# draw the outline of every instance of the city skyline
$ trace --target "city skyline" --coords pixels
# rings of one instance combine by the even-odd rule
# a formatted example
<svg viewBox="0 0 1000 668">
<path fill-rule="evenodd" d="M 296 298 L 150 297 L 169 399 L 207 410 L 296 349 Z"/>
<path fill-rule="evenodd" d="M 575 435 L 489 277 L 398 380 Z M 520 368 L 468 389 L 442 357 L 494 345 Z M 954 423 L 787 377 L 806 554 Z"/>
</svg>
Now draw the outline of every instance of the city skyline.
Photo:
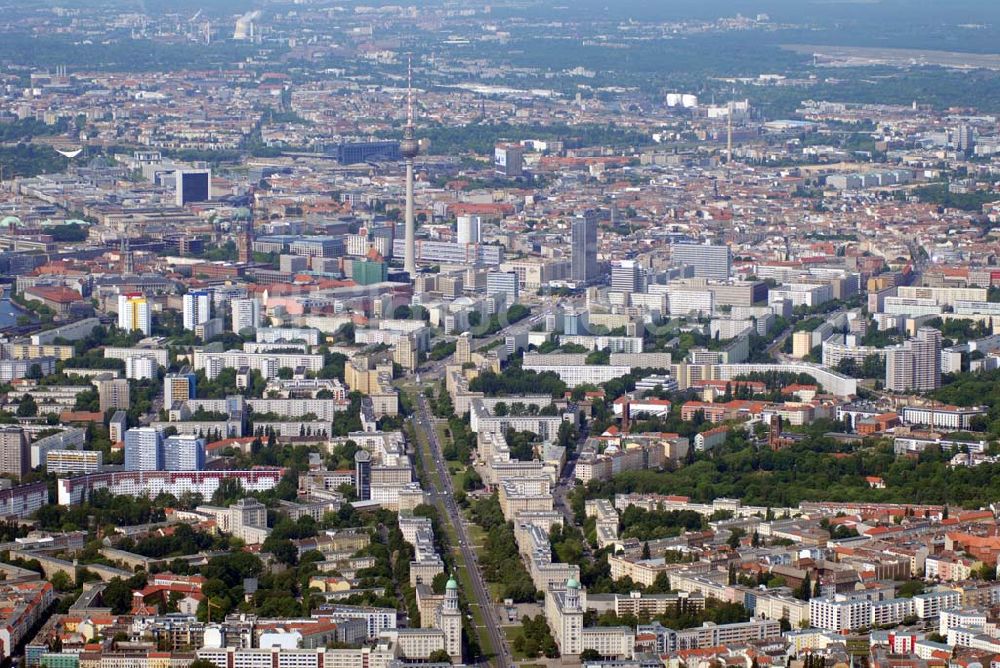
<svg viewBox="0 0 1000 668">
<path fill-rule="evenodd" d="M 38 4 L 16 0 L 5 7 L 0 73 L 0 563 L 0 660 L 24 668 L 442 668 L 736 668 L 974 668 L 1000 665 L 1000 70 L 1000 5 L 983 0 L 804 3 L 788 0 L 677 2 L 423 1 L 409 4 L 302 1 Z"/>
</svg>

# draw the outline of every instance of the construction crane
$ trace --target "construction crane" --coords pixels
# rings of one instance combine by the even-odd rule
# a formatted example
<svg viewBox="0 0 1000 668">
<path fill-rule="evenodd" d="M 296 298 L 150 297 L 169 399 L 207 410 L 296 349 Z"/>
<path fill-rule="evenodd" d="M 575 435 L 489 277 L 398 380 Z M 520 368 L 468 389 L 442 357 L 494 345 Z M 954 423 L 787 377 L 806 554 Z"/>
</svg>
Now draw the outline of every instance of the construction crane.
<svg viewBox="0 0 1000 668">
<path fill-rule="evenodd" d="M 212 607 L 219 609 L 222 607 L 219 604 L 213 603 L 210 597 L 206 597 L 206 608 L 207 614 L 206 619 L 206 623 L 209 624 L 211 623 L 211 611 Z"/>
</svg>

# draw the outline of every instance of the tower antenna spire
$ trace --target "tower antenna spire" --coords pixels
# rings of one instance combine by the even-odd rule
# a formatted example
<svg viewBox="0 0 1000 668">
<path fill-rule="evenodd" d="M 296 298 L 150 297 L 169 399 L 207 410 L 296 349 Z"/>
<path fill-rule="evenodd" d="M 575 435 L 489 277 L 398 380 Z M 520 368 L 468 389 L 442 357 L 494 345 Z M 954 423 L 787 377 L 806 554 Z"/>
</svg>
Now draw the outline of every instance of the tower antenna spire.
<svg viewBox="0 0 1000 668">
<path fill-rule="evenodd" d="M 412 83 L 412 57 L 408 55 L 407 80 L 407 126 L 413 128 L 413 106 Z"/>
<path fill-rule="evenodd" d="M 731 163 L 733 158 L 732 153 L 733 149 L 732 145 L 733 141 L 733 124 L 734 102 L 735 89 L 734 88 L 728 104 L 727 117 L 727 163 Z"/>
</svg>

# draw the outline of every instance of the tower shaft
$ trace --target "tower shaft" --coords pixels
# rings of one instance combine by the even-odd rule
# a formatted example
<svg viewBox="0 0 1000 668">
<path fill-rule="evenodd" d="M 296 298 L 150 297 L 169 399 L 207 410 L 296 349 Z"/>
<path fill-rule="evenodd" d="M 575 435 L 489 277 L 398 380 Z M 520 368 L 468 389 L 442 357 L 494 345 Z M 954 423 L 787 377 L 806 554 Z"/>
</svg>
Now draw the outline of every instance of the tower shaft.
<svg viewBox="0 0 1000 668">
<path fill-rule="evenodd" d="M 416 275 L 415 252 L 415 227 L 413 199 L 413 171 L 414 167 L 413 158 L 405 160 L 406 179 L 405 212 L 405 244 L 404 269 L 412 278 Z"/>
</svg>

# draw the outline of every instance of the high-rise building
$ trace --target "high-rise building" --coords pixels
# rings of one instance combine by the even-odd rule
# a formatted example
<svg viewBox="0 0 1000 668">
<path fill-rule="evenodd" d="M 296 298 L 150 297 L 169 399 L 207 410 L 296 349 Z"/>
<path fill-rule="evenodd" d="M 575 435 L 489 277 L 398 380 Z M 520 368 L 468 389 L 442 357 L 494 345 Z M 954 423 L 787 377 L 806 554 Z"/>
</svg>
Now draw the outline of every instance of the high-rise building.
<svg viewBox="0 0 1000 668">
<path fill-rule="evenodd" d="M 254 10 L 246 13 L 237 18 L 234 30 L 233 39 L 242 41 L 247 40 L 254 40 L 257 31 L 256 22 L 260 17 L 262 13 L 258 10 Z"/>
<path fill-rule="evenodd" d="M 505 303 L 509 305 L 517 302 L 519 297 L 518 288 L 518 278 L 516 272 L 489 272 L 487 275 L 487 286 L 486 291 L 487 297 L 496 298 L 503 294 Z"/>
<path fill-rule="evenodd" d="M 940 377 L 942 338 L 940 330 L 929 327 L 922 327 L 917 330 L 915 338 L 907 342 L 914 358 L 913 372 L 914 376 L 914 389 L 918 391 L 929 391 L 939 388 L 941 383 Z"/>
<path fill-rule="evenodd" d="M 474 215 L 459 215 L 457 219 L 456 232 L 457 230 L 457 241 L 459 244 L 480 243 L 481 239 L 481 217 Z"/>
<path fill-rule="evenodd" d="M 127 429 L 128 423 L 128 417 L 126 411 L 122 410 L 118 410 L 113 415 L 109 423 L 109 439 L 113 444 L 122 442 L 124 439 L 124 434 Z"/>
<path fill-rule="evenodd" d="M 245 298 L 231 300 L 232 320 L 232 331 L 237 334 L 246 329 L 255 329 L 260 325 L 261 315 L 261 304 L 259 299 L 253 298 Z"/>
<path fill-rule="evenodd" d="M 359 285 L 370 285 L 387 281 L 388 279 L 388 272 L 387 265 L 383 262 L 364 259 L 361 259 L 352 261 L 352 280 Z"/>
<path fill-rule="evenodd" d="M 916 337 L 895 348 L 886 349 L 886 365 L 885 386 L 888 391 L 905 392 L 914 391 L 925 392 L 940 388 L 941 344 L 941 334 L 939 330 L 927 327 L 920 327 L 917 332 Z"/>
<path fill-rule="evenodd" d="M 955 132 L 954 139 L 954 145 L 956 150 L 968 156 L 973 154 L 975 147 L 975 132 L 972 126 L 965 124 L 960 124 Z"/>
<path fill-rule="evenodd" d="M 151 331 L 151 310 L 149 302 L 144 295 L 138 293 L 120 294 L 118 300 L 118 327 L 127 331 L 138 330 L 149 337 Z"/>
<path fill-rule="evenodd" d="M 225 318 L 215 317 L 195 327 L 194 330 L 196 336 L 203 341 L 208 341 L 222 334 L 225 330 Z"/>
<path fill-rule="evenodd" d="M 211 199 L 211 170 L 178 170 L 175 172 L 176 178 L 176 189 L 175 198 L 178 207 L 190 202 L 203 202 Z"/>
<path fill-rule="evenodd" d="M 611 275 L 611 291 L 615 292 L 632 293 L 640 293 L 645 291 L 645 285 L 646 281 L 645 272 L 639 263 L 633 260 L 623 260 L 612 266 Z"/>
<path fill-rule="evenodd" d="M 185 330 L 194 330 L 197 325 L 202 324 L 211 318 L 211 305 L 212 301 L 211 294 L 205 291 L 198 291 L 189 293 L 183 295 L 183 325 Z"/>
<path fill-rule="evenodd" d="M 561 329 L 564 334 L 569 335 L 589 335 L 589 312 L 585 309 L 567 309 L 562 315 Z"/>
<path fill-rule="evenodd" d="M 393 361 L 401 366 L 406 370 L 412 372 L 417 368 L 418 358 L 418 350 L 415 338 L 411 333 L 398 338 L 393 354 Z"/>
<path fill-rule="evenodd" d="M 203 469 L 205 462 L 205 441 L 192 434 L 180 434 L 167 437 L 163 442 L 163 464 L 164 470 L 173 471 L 194 471 Z"/>
<path fill-rule="evenodd" d="M 435 626 L 445 632 L 445 650 L 454 663 L 458 664 L 462 663 L 461 639 L 462 633 L 461 623 L 462 619 L 462 614 L 459 607 L 458 586 L 455 579 L 452 577 L 446 582 L 444 599 L 438 612 Z"/>
<path fill-rule="evenodd" d="M 164 410 L 170 410 L 181 403 L 196 397 L 196 375 L 188 368 L 184 368 L 179 373 L 166 375 L 164 379 Z"/>
<path fill-rule="evenodd" d="M 904 392 L 909 390 L 913 381 L 913 357 L 910 351 L 901 346 L 886 350 L 886 365 L 885 386 L 888 391 Z"/>
<path fill-rule="evenodd" d="M 731 268 L 731 248 L 727 245 L 675 244 L 671 248 L 671 262 L 675 265 L 686 265 L 691 267 L 695 277 L 701 277 L 719 280 L 729 280 Z"/>
<path fill-rule="evenodd" d="M 456 340 L 456 346 L 455 359 L 457 364 L 463 365 L 472 362 L 471 351 L 471 346 L 472 338 L 470 333 L 466 332 L 458 336 Z"/>
<path fill-rule="evenodd" d="M 151 355 L 145 356 L 130 356 L 125 359 L 126 365 L 125 375 L 127 379 L 133 379 L 137 380 L 152 379 L 156 377 L 158 369 L 158 364 L 156 359 Z"/>
<path fill-rule="evenodd" d="M 523 161 L 524 149 L 522 145 L 506 143 L 495 146 L 494 161 L 495 172 L 499 175 L 514 178 L 523 176 Z"/>
<path fill-rule="evenodd" d="M 2 426 L 0 430 L 0 473 L 11 475 L 21 478 L 30 471 L 30 455 L 27 438 L 22 428 L 17 426 Z"/>
<path fill-rule="evenodd" d="M 446 275 L 438 275 L 438 280 L 437 284 L 438 290 L 445 297 L 452 299 L 462 296 L 464 289 L 464 278 L 463 273 L 455 273 Z"/>
<path fill-rule="evenodd" d="M 368 451 L 362 450 L 358 450 L 355 454 L 355 490 L 357 495 L 360 500 L 371 500 L 371 455 Z"/>
<path fill-rule="evenodd" d="M 126 410 L 130 408 L 130 385 L 128 379 L 117 379 L 101 378 L 94 381 L 98 391 L 100 411 L 103 413 L 112 408 Z"/>
<path fill-rule="evenodd" d="M 573 220 L 571 230 L 571 280 L 580 283 L 584 283 L 594 280 L 598 274 L 597 255 L 598 240 L 597 235 L 597 215 L 586 215 Z"/>
<path fill-rule="evenodd" d="M 229 507 L 230 523 L 236 534 L 241 529 L 246 527 L 263 528 L 267 528 L 267 507 L 255 498 L 242 498 Z"/>
<path fill-rule="evenodd" d="M 125 432 L 124 469 L 131 471 L 154 471 L 163 470 L 163 451 L 159 432 L 153 428 L 143 427 L 130 429 Z"/>
</svg>

